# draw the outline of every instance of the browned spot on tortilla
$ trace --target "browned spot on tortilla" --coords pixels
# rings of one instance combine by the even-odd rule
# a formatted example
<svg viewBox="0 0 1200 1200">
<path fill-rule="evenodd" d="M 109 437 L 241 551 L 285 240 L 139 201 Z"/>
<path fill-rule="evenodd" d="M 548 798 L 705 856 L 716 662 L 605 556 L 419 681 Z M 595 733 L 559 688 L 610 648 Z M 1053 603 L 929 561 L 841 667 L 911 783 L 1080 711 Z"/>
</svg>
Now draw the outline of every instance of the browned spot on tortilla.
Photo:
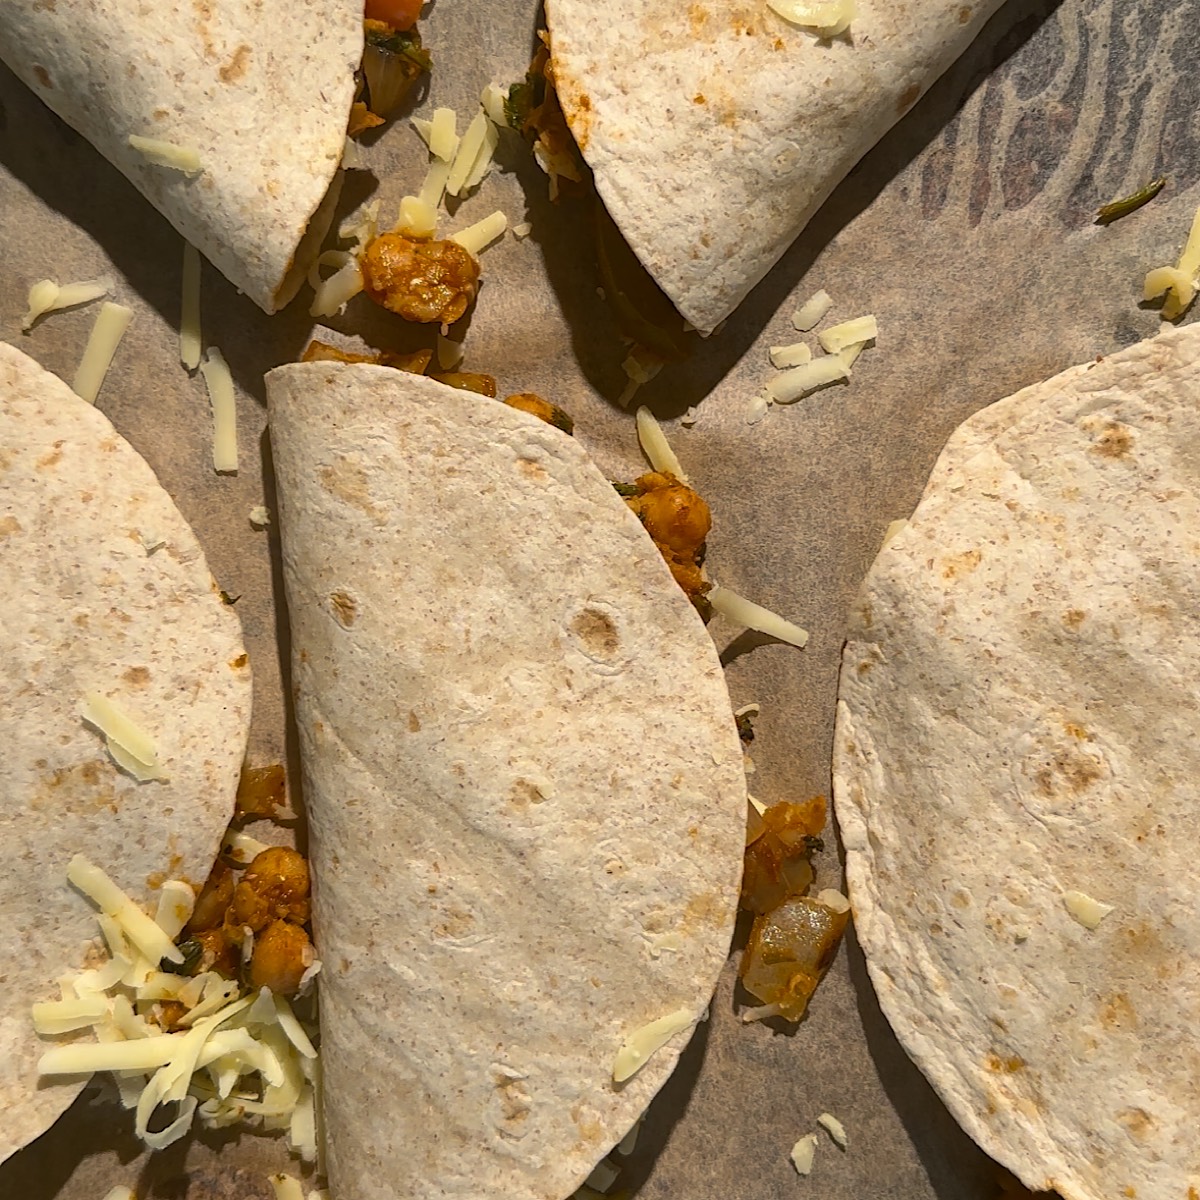
<svg viewBox="0 0 1200 1200">
<path fill-rule="evenodd" d="M 226 83 L 231 83 L 241 78 L 246 72 L 251 51 L 250 46 L 244 43 L 237 47 L 229 61 L 219 69 L 219 78 Z"/>
<path fill-rule="evenodd" d="M 1062 620 L 1065 625 L 1072 629 L 1078 629 L 1085 619 L 1087 614 L 1082 610 L 1076 609 L 1072 609 L 1064 613 Z"/>
<path fill-rule="evenodd" d="M 531 480 L 539 482 L 547 478 L 548 474 L 544 468 L 534 460 L 527 458 L 519 458 L 517 464 L 521 473 Z"/>
<path fill-rule="evenodd" d="M 320 477 L 323 484 L 329 492 L 375 520 L 382 521 L 386 516 L 386 511 L 372 501 L 369 478 L 363 468 L 342 456 L 334 465 L 325 467 L 321 470 Z"/>
<path fill-rule="evenodd" d="M 128 668 L 123 674 L 123 678 L 133 686 L 140 687 L 146 685 L 150 679 L 150 673 L 147 667 L 141 665 Z"/>
<path fill-rule="evenodd" d="M 1117 1118 L 1136 1141 L 1144 1141 L 1152 1131 L 1155 1123 L 1151 1115 L 1139 1107 L 1132 1107 L 1117 1114 Z"/>
<path fill-rule="evenodd" d="M 94 498 L 94 494 L 89 491 L 80 491 L 79 496 L 80 500 L 85 503 L 90 503 Z"/>
<path fill-rule="evenodd" d="M 231 668 L 236 670 L 245 667 L 248 662 L 248 654 L 242 653 L 233 659 L 229 664 Z"/>
<path fill-rule="evenodd" d="M 558 90 L 560 103 L 569 128 L 581 152 L 585 151 L 589 142 L 592 119 L 592 105 L 589 96 L 573 83 L 560 82 Z"/>
<path fill-rule="evenodd" d="M 1073 722 L 1068 721 L 1064 723 L 1064 729 L 1070 736 L 1082 741 L 1091 741 L 1095 739 L 1081 726 Z"/>
<path fill-rule="evenodd" d="M 511 787 L 509 797 L 509 803 L 518 810 L 524 810 L 531 804 L 536 804 L 542 802 L 543 796 L 535 784 L 524 778 L 516 778 Z"/>
<path fill-rule="evenodd" d="M 217 57 L 216 48 L 212 40 L 209 26 L 213 18 L 213 5 L 212 0 L 192 0 L 196 16 L 196 28 L 203 45 L 205 58 L 213 59 Z"/>
<path fill-rule="evenodd" d="M 354 597 L 341 589 L 331 594 L 329 600 L 331 613 L 340 626 L 347 629 L 354 625 L 358 617 L 357 602 Z"/>
<path fill-rule="evenodd" d="M 594 608 L 586 608 L 575 615 L 571 622 L 570 630 L 581 643 L 586 653 L 595 658 L 607 661 L 615 656 L 620 646 L 618 634 L 612 620 L 606 613 Z"/>
<path fill-rule="evenodd" d="M 415 733 L 420 731 L 422 727 L 419 719 L 415 711 L 409 711 L 407 724 L 409 731 Z"/>
<path fill-rule="evenodd" d="M 56 10 L 57 0 L 34 0 L 33 6 L 34 10 L 48 11 L 52 12 Z"/>
<path fill-rule="evenodd" d="M 703 31 L 708 21 L 709 15 L 707 10 L 703 5 L 694 3 L 688 8 L 688 18 L 694 35 L 700 35 Z"/>
<path fill-rule="evenodd" d="M 703 93 L 697 93 L 693 98 L 693 103 L 701 105 L 706 104 L 706 99 Z"/>
<path fill-rule="evenodd" d="M 0 539 L 6 538 L 16 533 L 22 532 L 22 527 L 16 517 L 8 516 L 0 520 Z"/>
<path fill-rule="evenodd" d="M 785 49 L 785 43 L 781 38 L 775 37 L 773 44 L 773 49 L 777 51 Z"/>
<path fill-rule="evenodd" d="M 896 102 L 896 110 L 897 114 L 904 114 L 916 101 L 920 95 L 920 85 L 915 83 L 909 86 L 901 95 Z"/>
<path fill-rule="evenodd" d="M 157 871 L 149 874 L 146 878 L 146 884 L 149 889 L 156 890 L 161 888 L 166 879 L 166 875 L 162 871 Z"/>
<path fill-rule="evenodd" d="M 1139 1023 L 1135 1009 L 1127 996 L 1123 993 L 1115 993 L 1102 1003 L 1098 1011 L 1098 1018 L 1101 1024 L 1107 1028 L 1122 1027 L 1136 1027 Z"/>
<path fill-rule="evenodd" d="M 685 933 L 694 930 L 698 926 L 703 930 L 709 930 L 714 927 L 721 927 L 726 919 L 726 907 L 721 893 L 710 891 L 695 894 L 687 904 L 680 927 Z"/>
<path fill-rule="evenodd" d="M 1024 1069 L 1026 1065 L 1025 1060 L 1017 1055 L 1013 1055 L 1002 1057 L 994 1053 L 990 1053 L 985 1061 L 985 1065 L 988 1070 L 994 1073 L 1014 1074 Z"/>
<path fill-rule="evenodd" d="M 968 6 L 963 6 L 959 8 L 958 16 L 959 24 L 964 24 L 968 23 L 972 15 L 972 9 Z"/>
<path fill-rule="evenodd" d="M 32 70 L 35 77 L 42 86 L 48 89 L 53 89 L 54 85 L 52 80 L 48 72 L 44 66 L 38 64 L 33 66 Z"/>
<path fill-rule="evenodd" d="M 298 656 L 301 663 L 307 663 L 309 659 L 309 655 L 306 649 L 301 648 Z"/>
<path fill-rule="evenodd" d="M 1116 422 L 1110 422 L 1105 428 L 1092 448 L 1093 452 L 1107 458 L 1119 459 L 1128 455 L 1133 445 L 1133 438 L 1128 428 Z"/>
<path fill-rule="evenodd" d="M 73 765 L 53 769 L 43 781 L 43 787 L 34 790 L 29 800 L 29 806 L 33 811 L 49 810 L 61 816 L 97 810 L 113 804 L 115 797 L 111 784 L 102 782 L 100 760 L 88 760 Z"/>
<path fill-rule="evenodd" d="M 1130 1185 L 1123 1188 L 1123 1194 L 1131 1200 L 1135 1200 L 1137 1193 L 1136 1188 Z"/>
<path fill-rule="evenodd" d="M 589 1145 L 597 1143 L 603 1139 L 604 1131 L 596 1113 L 585 1104 L 581 1102 L 572 1106 L 570 1111 L 572 1120 L 585 1144 Z"/>
<path fill-rule="evenodd" d="M 1059 780 L 1065 781 L 1076 794 L 1081 792 L 1104 777 L 1104 772 L 1100 763 L 1088 755 L 1078 755 L 1064 751 L 1058 751 L 1048 764 L 1037 771 L 1034 778 L 1039 794 L 1049 797 L 1056 794 Z"/>
<path fill-rule="evenodd" d="M 1200 1200 L 1200 1194 L 1194 1186 L 1190 1185 L 1188 1186 L 1187 1200 Z"/>
<path fill-rule="evenodd" d="M 452 908 L 445 915 L 445 919 L 438 925 L 434 927 L 433 933 L 436 938 L 443 939 L 459 939 L 470 933 L 475 925 L 475 920 L 472 914 L 460 908 Z"/>
<path fill-rule="evenodd" d="M 943 560 L 942 577 L 948 580 L 972 573 L 979 565 L 982 555 L 978 549 L 973 549 L 957 555 L 951 556 Z"/>
<path fill-rule="evenodd" d="M 55 465 L 62 459 L 62 448 L 65 442 L 61 439 L 53 442 L 53 448 L 41 458 L 37 460 L 36 465 L 38 469 L 44 469 Z"/>
</svg>

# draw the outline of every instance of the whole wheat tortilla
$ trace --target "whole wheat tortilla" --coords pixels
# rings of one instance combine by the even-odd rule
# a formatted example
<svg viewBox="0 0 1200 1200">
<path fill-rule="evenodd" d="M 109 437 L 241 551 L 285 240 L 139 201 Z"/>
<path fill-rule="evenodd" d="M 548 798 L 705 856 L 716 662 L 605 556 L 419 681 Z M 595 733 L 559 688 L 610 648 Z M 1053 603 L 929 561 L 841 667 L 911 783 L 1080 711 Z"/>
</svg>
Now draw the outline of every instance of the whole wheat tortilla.
<svg viewBox="0 0 1200 1200">
<path fill-rule="evenodd" d="M 78 1093 L 85 1080 L 38 1084 L 35 1065 L 48 1044 L 33 1033 L 30 1005 L 58 997 L 57 979 L 80 966 L 97 928 L 93 908 L 65 881 L 68 862 L 80 852 L 140 901 L 153 902 L 155 890 L 167 877 L 204 882 L 230 817 L 248 733 L 251 682 L 237 617 L 220 599 L 197 540 L 149 467 L 100 412 L 21 353 L 0 342 L 0 573 L 5 599 L 0 628 L 0 676 L 5 686 L 0 711 L 0 838 L 5 856 L 0 895 L 0 1162 L 51 1125 Z M 100 733 L 80 716 L 88 692 L 107 696 L 153 738 L 167 780 L 140 783 L 114 765 Z"/>
<path fill-rule="evenodd" d="M 702 332 L 713 331 L 778 260 L 841 180 L 968 46 L 1002 0 L 860 1 L 848 33 L 828 40 L 786 21 L 760 0 L 717 3 L 712 0 L 620 0 L 601 6 L 589 0 L 545 0 L 555 84 L 571 131 L 595 177 L 597 190 L 625 239 L 683 316 Z"/>
<path fill-rule="evenodd" d="M 1056 1190 L 1069 1200 L 1189 1196 L 1200 1184 L 1195 1118 L 1200 1072 L 1200 956 L 1196 954 L 1200 788 L 1200 325 L 1173 331 L 1026 389 L 971 418 L 951 436 L 912 520 L 881 552 L 867 578 L 844 655 L 835 752 L 835 796 L 857 929 L 880 1001 L 899 1037 L 970 1135 L 1031 1187 Z M 1114 907 L 1094 931 L 1074 919 L 1063 898 L 1075 890 Z"/>
<path fill-rule="evenodd" d="M 138 188 L 151 203 L 230 280 L 269 313 L 294 297 L 332 219 L 356 72 L 363 50 L 363 0 L 105 0 L 57 0 L 33 3 L 0 3 L 0 57 L 52 110 L 83 135 Z M 128 144 L 131 133 L 196 149 L 203 169 L 194 177 L 153 163 Z"/>
<path fill-rule="evenodd" d="M 671 1072 L 691 1030 L 676 1035 L 628 1084 L 613 1086 L 613 1061 L 625 1038 L 649 1022 L 681 1009 L 700 1020 L 728 951 L 739 887 L 746 800 L 742 757 L 720 665 L 710 638 L 637 520 L 572 437 L 506 405 L 386 367 L 317 363 L 281 367 L 266 376 L 314 873 L 328 1169 L 334 1196 L 366 1200 L 486 1195 L 562 1200 L 629 1128 Z"/>
</svg>

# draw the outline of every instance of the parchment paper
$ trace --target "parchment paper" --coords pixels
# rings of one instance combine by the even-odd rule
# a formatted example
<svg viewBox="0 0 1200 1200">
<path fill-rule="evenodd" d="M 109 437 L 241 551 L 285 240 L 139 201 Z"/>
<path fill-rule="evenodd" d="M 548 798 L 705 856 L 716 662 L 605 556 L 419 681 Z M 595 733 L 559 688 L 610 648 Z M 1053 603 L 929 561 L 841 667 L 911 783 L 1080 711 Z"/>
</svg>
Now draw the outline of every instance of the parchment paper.
<svg viewBox="0 0 1200 1200">
<path fill-rule="evenodd" d="M 1144 271 L 1176 258 L 1200 195 L 1200 77 L 1194 70 L 1200 0 L 1136 6 L 1108 0 L 1010 0 L 970 51 L 841 186 L 796 245 L 725 326 L 689 362 L 667 369 L 637 397 L 668 419 L 699 405 L 694 428 L 667 421 L 672 445 L 716 513 L 708 563 L 712 576 L 808 627 L 813 639 L 803 652 L 713 622 L 736 702 L 761 702 L 752 791 L 768 803 L 828 791 L 837 666 L 846 609 L 891 520 L 909 513 L 946 435 L 973 410 L 1072 364 L 1154 333 L 1160 317 L 1138 303 Z M 280 624 L 276 534 L 252 529 L 248 509 L 272 501 L 261 373 L 298 355 L 310 326 L 305 300 L 269 319 L 206 266 L 203 302 L 206 341 L 221 346 L 238 379 L 242 469 L 234 479 L 212 473 L 206 392 L 177 365 L 181 241 L 130 186 L 6 73 L 0 73 L 0 334 L 70 380 L 95 309 L 48 316 L 26 337 L 18 327 L 31 281 L 117 275 L 117 297 L 137 313 L 98 403 L 154 467 L 199 535 L 219 582 L 237 601 L 256 675 L 251 761 L 274 761 L 292 748 L 285 718 L 286 633 Z M 733 966 L 679 1071 L 655 1104 L 620 1184 L 647 1199 L 748 1200 L 809 1195 L 827 1200 L 971 1200 L 996 1195 L 996 1171 L 956 1127 L 889 1033 L 851 938 L 796 1032 L 740 1023 L 733 1006 Z M 552 207 L 524 148 L 505 140 L 504 164 L 443 228 L 452 231 L 501 207 L 515 223 L 528 211 L 535 230 L 523 243 L 509 236 L 484 254 L 485 284 L 468 333 L 466 367 L 493 372 L 506 390 L 535 390 L 566 407 L 604 470 L 628 478 L 641 468 L 631 416 L 616 407 L 624 352 L 599 297 L 587 226 L 578 209 Z M 267 1170 L 295 1169 L 279 1141 L 248 1136 L 183 1142 L 153 1159 L 140 1155 L 106 1087 L 94 1088 L 42 1139 L 0 1168 L 0 1198 L 92 1200 L 117 1183 L 137 1186 L 139 1199 L 268 1198 Z M 437 64 L 425 108 L 444 103 L 469 113 L 484 83 L 515 79 L 525 66 L 537 15 L 530 0 L 434 0 L 423 28 Z M 875 312 L 880 344 L 860 357 L 853 379 L 747 425 L 745 406 L 772 373 L 766 348 L 796 340 L 791 311 L 820 286 L 835 297 L 834 320 Z M 424 149 L 403 121 L 367 148 L 385 214 L 424 177 Z M 383 347 L 409 348 L 422 336 L 360 298 L 334 325 Z M 812 1176 L 798 1179 L 786 1156 L 824 1110 L 845 1122 L 850 1148 L 842 1153 L 823 1134 Z M 1152 205 L 1104 230 L 1090 224 L 1096 205 L 1134 190 L 1159 173 L 1170 182 Z M 821 887 L 840 881 L 834 837 L 820 869 Z M 359 175 L 345 189 L 350 205 L 375 185 Z"/>
</svg>

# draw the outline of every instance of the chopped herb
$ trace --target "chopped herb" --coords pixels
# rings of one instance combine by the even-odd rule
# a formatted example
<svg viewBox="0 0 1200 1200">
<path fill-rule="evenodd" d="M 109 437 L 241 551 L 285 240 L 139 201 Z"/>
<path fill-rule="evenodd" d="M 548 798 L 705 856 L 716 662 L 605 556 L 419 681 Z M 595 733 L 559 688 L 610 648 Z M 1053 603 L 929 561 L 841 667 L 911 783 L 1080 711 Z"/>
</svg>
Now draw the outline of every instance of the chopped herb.
<svg viewBox="0 0 1200 1200">
<path fill-rule="evenodd" d="M 810 835 L 804 835 L 804 845 L 808 853 L 820 853 L 824 851 L 824 841 L 820 836 Z"/>
<path fill-rule="evenodd" d="M 1099 209 L 1094 224 L 1107 225 L 1132 213 L 1156 197 L 1167 183 L 1166 177 L 1158 177 L 1143 188 L 1129 196 L 1116 200 L 1104 205 Z"/>
<path fill-rule="evenodd" d="M 165 973 L 191 975 L 199 964 L 203 956 L 203 945 L 197 940 L 192 939 L 176 945 L 183 955 L 183 962 L 175 963 L 164 957 L 159 964 L 159 970 Z"/>
<path fill-rule="evenodd" d="M 630 483 L 624 483 L 616 481 L 611 481 L 614 488 L 619 495 L 626 498 L 636 496 L 640 494 L 637 485 Z"/>
<path fill-rule="evenodd" d="M 747 745 L 753 741 L 755 737 L 755 733 L 753 727 L 753 718 L 754 714 L 750 712 L 745 712 L 735 717 L 738 735 L 741 741 Z"/>
<path fill-rule="evenodd" d="M 240 599 L 242 595 L 232 596 L 224 590 L 221 590 L 219 594 L 220 598 L 223 603 L 231 606 L 236 604 Z"/>
<path fill-rule="evenodd" d="M 367 27 L 366 32 L 366 44 L 383 51 L 404 56 L 422 71 L 431 71 L 432 60 L 428 51 L 423 48 L 419 37 L 414 30 L 405 31 Z"/>
</svg>

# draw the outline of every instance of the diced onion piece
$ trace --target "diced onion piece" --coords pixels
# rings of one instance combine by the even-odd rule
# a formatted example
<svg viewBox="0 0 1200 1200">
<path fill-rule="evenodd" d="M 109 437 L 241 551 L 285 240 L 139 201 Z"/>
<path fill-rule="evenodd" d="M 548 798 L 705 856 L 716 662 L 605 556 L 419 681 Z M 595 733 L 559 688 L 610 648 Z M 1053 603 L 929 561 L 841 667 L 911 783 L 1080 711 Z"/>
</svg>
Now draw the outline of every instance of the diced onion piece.
<svg viewBox="0 0 1200 1200">
<path fill-rule="evenodd" d="M 503 234 L 507 226 L 507 218 L 503 213 L 497 210 L 480 221 L 452 235 L 450 239 L 460 245 L 475 257 L 488 245 Z"/>
<path fill-rule="evenodd" d="M 641 405 L 636 412 L 636 426 L 639 443 L 646 457 L 656 472 L 672 473 L 681 483 L 687 484 L 688 480 L 659 423 L 647 407 Z"/>
<path fill-rule="evenodd" d="M 446 185 L 447 194 L 458 196 L 461 192 L 484 143 L 485 134 L 490 125 L 485 114 L 481 112 L 474 117 L 461 138 Z"/>
<path fill-rule="evenodd" d="M 421 118 L 413 115 L 410 119 L 411 124 L 428 148 L 430 145 L 432 133 L 432 120 Z"/>
<path fill-rule="evenodd" d="M 77 394 L 90 403 L 94 403 L 122 338 L 133 316 L 133 311 L 125 306 L 105 301 L 98 314 L 71 387 Z"/>
<path fill-rule="evenodd" d="M 830 1113 L 824 1112 L 817 1117 L 817 1123 L 828 1132 L 833 1141 L 843 1150 L 847 1149 L 848 1141 L 847 1134 L 843 1123 Z"/>
<path fill-rule="evenodd" d="M 512 233 L 517 239 L 522 239 L 528 236 L 532 231 L 532 224 L 527 221 L 512 226 Z"/>
<path fill-rule="evenodd" d="M 822 889 L 814 897 L 817 902 L 839 914 L 850 912 L 850 902 L 841 892 L 835 889 Z"/>
<path fill-rule="evenodd" d="M 822 331 L 818 336 L 818 340 L 827 353 L 835 354 L 853 344 L 874 340 L 878 337 L 877 319 L 872 313 L 836 325 Z"/>
<path fill-rule="evenodd" d="M 687 1008 L 680 1008 L 637 1029 L 627 1038 L 615 1057 L 612 1072 L 614 1082 L 620 1083 L 630 1078 L 660 1049 L 675 1035 L 695 1025 L 695 1018 Z"/>
<path fill-rule="evenodd" d="M 831 354 L 817 358 L 810 362 L 791 369 L 768 381 L 766 389 L 770 399 L 779 404 L 792 403 L 814 391 L 838 381 L 850 379 L 851 371 L 838 355 Z"/>
<path fill-rule="evenodd" d="M 435 157 L 449 164 L 453 161 L 459 146 L 459 139 L 456 131 L 457 115 L 452 108 L 442 107 L 435 109 L 430 126 L 429 149 Z"/>
<path fill-rule="evenodd" d="M 195 246 L 185 240 L 183 253 L 180 341 L 180 357 L 182 365 L 189 371 L 197 369 L 200 363 L 202 344 L 200 309 L 201 266 L 199 253 Z"/>
<path fill-rule="evenodd" d="M 31 286 L 28 296 L 28 310 L 22 320 L 22 330 L 28 331 L 39 317 L 50 311 L 56 311 L 89 303 L 108 294 L 114 288 L 111 277 L 102 277 L 94 280 L 58 285 L 55 281 L 47 279 L 37 282 Z"/>
<path fill-rule="evenodd" d="M 1151 300 L 1165 291 L 1167 295 L 1161 311 L 1164 319 L 1173 320 L 1182 315 L 1194 300 L 1196 293 L 1196 287 L 1192 278 L 1176 267 L 1162 267 L 1150 271 L 1145 278 L 1143 296 L 1143 300 Z"/>
<path fill-rule="evenodd" d="M 498 146 L 499 134 L 497 127 L 489 120 L 484 129 L 483 141 L 463 184 L 462 191 L 467 192 L 478 186 L 490 171 L 495 151 Z"/>
<path fill-rule="evenodd" d="M 833 305 L 832 297 L 823 289 L 817 292 L 806 301 L 800 307 L 793 315 L 793 325 L 798 331 L 805 332 L 811 331 L 825 316 Z"/>
<path fill-rule="evenodd" d="M 1096 930 L 1104 919 L 1114 910 L 1113 906 L 1097 900 L 1083 892 L 1075 890 L 1068 890 L 1062 895 L 1063 902 L 1069 913 L 1077 922 L 1090 930 Z"/>
<path fill-rule="evenodd" d="M 174 945 L 170 937 L 117 886 L 104 871 L 90 863 L 80 854 L 72 858 L 67 870 L 67 880 L 97 905 L 105 915 L 116 921 L 124 935 L 147 959 L 156 964 L 165 958 L 174 963 L 183 963 L 183 953 Z"/>
<path fill-rule="evenodd" d="M 235 390 L 232 377 L 227 364 L 218 348 L 210 347 L 200 368 L 209 394 L 213 418 L 213 469 L 219 473 L 236 473 L 238 469 L 238 451 Z"/>
<path fill-rule="evenodd" d="M 809 636 L 806 631 L 770 611 L 719 585 L 714 585 L 706 596 L 714 610 L 736 623 L 801 648 L 805 647 Z"/>
<path fill-rule="evenodd" d="M 451 168 L 451 164 L 440 159 L 435 158 L 430 164 L 419 193 L 419 199 L 424 203 L 436 209 L 442 200 Z"/>
<path fill-rule="evenodd" d="M 1188 238 L 1177 265 L 1178 269 L 1193 281 L 1200 272 L 1200 208 L 1198 208 L 1191 225 Z"/>
<path fill-rule="evenodd" d="M 52 1036 L 89 1027 L 109 1015 L 109 1002 L 102 994 L 97 993 L 73 1000 L 51 1001 L 32 1004 L 32 1018 L 35 1031 L 43 1035 Z"/>
<path fill-rule="evenodd" d="M 432 238 L 436 231 L 437 221 L 437 210 L 421 197 L 406 196 L 401 199 L 399 210 L 399 217 L 395 230 L 407 237 L 418 239 Z"/>
<path fill-rule="evenodd" d="M 758 423 L 766 416 L 771 402 L 769 397 L 762 393 L 751 398 L 747 405 L 745 420 L 748 425 L 754 425 Z"/>
<path fill-rule="evenodd" d="M 199 154 L 194 148 L 159 139 L 129 135 L 128 144 L 152 163 L 191 175 L 198 173 L 202 168 Z"/>
<path fill-rule="evenodd" d="M 153 738 L 143 730 L 117 704 L 97 693 L 89 693 L 84 698 L 81 714 L 84 721 L 104 733 L 107 750 L 117 763 L 140 781 L 145 781 L 163 778 Z"/>
<path fill-rule="evenodd" d="M 197 895 L 189 884 L 180 880 L 168 880 L 161 887 L 155 918 L 155 922 L 173 942 L 176 939 L 192 915 Z"/>
<path fill-rule="evenodd" d="M 275 1193 L 275 1200 L 304 1200 L 304 1195 L 300 1181 L 294 1177 L 282 1172 L 268 1177 Z"/>
<path fill-rule="evenodd" d="M 797 1141 L 794 1145 L 790 1154 L 791 1161 L 798 1174 L 802 1176 L 808 1176 L 811 1172 L 814 1163 L 815 1153 L 817 1146 L 817 1135 L 809 1134 Z"/>
<path fill-rule="evenodd" d="M 855 0 L 767 0 L 768 7 L 789 22 L 815 30 L 823 37 L 833 37 L 843 32 L 848 28 L 856 13 Z"/>
<path fill-rule="evenodd" d="M 250 522 L 255 528 L 260 529 L 266 528 L 270 523 L 270 512 L 265 505 L 256 505 L 251 508 L 248 513 L 248 518 Z"/>
<path fill-rule="evenodd" d="M 811 348 L 806 343 L 795 343 L 784 346 L 774 346 L 770 348 L 770 360 L 773 366 L 779 369 L 791 368 L 811 362 L 812 356 Z"/>
<path fill-rule="evenodd" d="M 449 338 L 439 331 L 436 344 L 436 353 L 438 364 L 442 371 L 455 371 L 462 361 L 464 356 L 464 350 L 463 343 Z"/>
<path fill-rule="evenodd" d="M 357 261 L 351 258 L 331 276 L 321 282 L 316 288 L 313 302 L 310 307 L 310 315 L 317 317 L 331 317 L 338 314 L 352 298 L 361 292 L 364 286 L 361 270 Z"/>
<path fill-rule="evenodd" d="M 507 94 L 505 90 L 493 82 L 484 87 L 480 97 L 480 102 L 489 119 L 498 127 L 507 127 L 508 122 L 505 112 L 504 105 Z"/>
</svg>

